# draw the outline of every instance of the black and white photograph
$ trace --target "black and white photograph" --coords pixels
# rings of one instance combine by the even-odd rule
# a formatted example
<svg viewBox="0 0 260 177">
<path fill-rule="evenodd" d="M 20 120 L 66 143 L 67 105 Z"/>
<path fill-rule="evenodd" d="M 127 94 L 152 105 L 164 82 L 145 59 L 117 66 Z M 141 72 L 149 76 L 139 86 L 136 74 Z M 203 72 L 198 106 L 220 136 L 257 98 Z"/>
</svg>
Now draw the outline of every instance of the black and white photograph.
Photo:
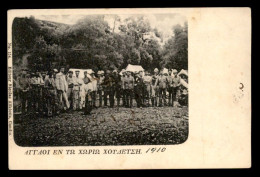
<svg viewBox="0 0 260 177">
<path fill-rule="evenodd" d="M 188 67 L 188 22 L 185 16 L 179 13 L 157 14 L 95 14 L 88 15 L 84 14 L 52 15 L 44 14 L 14 17 L 12 24 L 12 36 L 13 96 L 13 125 L 14 141 L 18 146 L 27 147 L 68 146 L 108 146 L 141 145 L 176 145 L 185 143 L 189 135 L 189 93 L 188 86 L 189 82 Z"/>
</svg>

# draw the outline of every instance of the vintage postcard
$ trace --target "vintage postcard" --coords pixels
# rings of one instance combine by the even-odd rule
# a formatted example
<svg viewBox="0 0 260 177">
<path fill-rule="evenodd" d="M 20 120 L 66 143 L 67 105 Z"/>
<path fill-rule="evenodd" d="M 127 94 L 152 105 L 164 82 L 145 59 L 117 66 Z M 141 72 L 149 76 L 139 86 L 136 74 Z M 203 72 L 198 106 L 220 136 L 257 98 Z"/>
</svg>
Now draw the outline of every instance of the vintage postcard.
<svg viewBox="0 0 260 177">
<path fill-rule="evenodd" d="M 251 168 L 251 8 L 157 8 L 137 9 L 64 9 L 12 10 L 8 11 L 8 118 L 9 154 L 9 169 L 166 169 L 223 168 Z"/>
</svg>

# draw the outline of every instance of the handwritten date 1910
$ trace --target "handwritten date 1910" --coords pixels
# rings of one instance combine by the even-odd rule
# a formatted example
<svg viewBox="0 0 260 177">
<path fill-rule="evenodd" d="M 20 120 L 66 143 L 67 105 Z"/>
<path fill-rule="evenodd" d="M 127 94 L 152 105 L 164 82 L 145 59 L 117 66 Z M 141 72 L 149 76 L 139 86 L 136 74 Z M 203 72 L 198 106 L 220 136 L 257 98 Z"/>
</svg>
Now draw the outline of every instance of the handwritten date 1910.
<svg viewBox="0 0 260 177">
<path fill-rule="evenodd" d="M 147 149 L 146 153 L 150 153 L 159 152 L 163 152 L 167 149 L 165 147 L 161 148 L 161 147 L 157 148 L 151 148 Z"/>
</svg>

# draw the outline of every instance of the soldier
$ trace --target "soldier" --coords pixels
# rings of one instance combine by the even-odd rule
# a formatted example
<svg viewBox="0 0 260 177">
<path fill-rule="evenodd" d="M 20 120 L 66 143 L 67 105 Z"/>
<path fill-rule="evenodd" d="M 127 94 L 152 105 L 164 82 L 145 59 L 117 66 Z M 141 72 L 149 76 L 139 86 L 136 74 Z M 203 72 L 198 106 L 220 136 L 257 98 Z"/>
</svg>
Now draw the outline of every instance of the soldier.
<svg viewBox="0 0 260 177">
<path fill-rule="evenodd" d="M 96 105 L 96 101 L 97 87 L 97 80 L 98 80 L 95 76 L 95 75 L 94 71 L 90 71 L 89 75 L 90 73 L 90 80 L 92 84 L 93 90 L 92 88 L 91 96 L 92 100 L 91 98 L 92 101 L 91 104 L 92 108 L 97 108 Z"/>
<path fill-rule="evenodd" d="M 97 76 L 98 74 L 97 88 L 98 92 L 97 90 L 99 97 L 99 107 L 102 107 L 102 95 L 103 89 L 102 85 L 104 81 L 104 71 L 98 71 Z"/>
<path fill-rule="evenodd" d="M 74 75 L 73 77 L 73 71 L 69 71 L 68 74 L 69 74 L 67 78 L 68 88 L 67 94 L 68 100 L 70 104 L 70 105 L 74 105 L 73 102 L 73 97 L 74 99 L 73 95 L 73 91 L 74 83 L 76 80 Z M 70 108 L 72 108 L 71 106 Z"/>
<path fill-rule="evenodd" d="M 156 67 L 154 70 L 154 75 L 152 77 L 152 84 L 151 88 L 152 106 L 157 106 L 159 93 L 158 79 L 159 75 L 158 76 L 159 72 L 159 71 Z"/>
<path fill-rule="evenodd" d="M 82 109 L 81 100 L 80 91 L 82 90 L 80 90 L 83 83 L 82 79 L 80 78 L 79 77 L 79 72 L 81 71 L 77 70 L 75 71 L 76 77 L 72 78 L 74 79 L 73 96 L 73 110 L 78 110 Z"/>
<path fill-rule="evenodd" d="M 134 87 L 135 98 L 137 105 L 138 108 L 142 108 L 143 104 L 143 91 L 144 85 L 143 83 L 142 72 L 138 72 L 135 74 Z"/>
<path fill-rule="evenodd" d="M 55 81 L 54 73 L 53 72 L 49 72 L 48 75 L 48 77 L 49 78 L 45 79 L 45 87 L 47 88 L 48 92 L 46 100 L 47 100 L 47 115 L 49 116 L 53 116 L 57 114 L 59 114 L 58 105 L 58 101 L 56 88 Z"/>
<path fill-rule="evenodd" d="M 164 104 L 165 107 L 166 103 L 166 90 L 167 78 L 165 74 L 164 75 L 163 70 L 161 70 L 160 75 L 158 78 L 159 92 L 159 106 L 162 107 L 162 100 Z"/>
<path fill-rule="evenodd" d="M 107 70 L 106 75 L 104 79 L 104 84 L 103 82 L 104 88 L 104 105 L 107 106 L 107 97 L 109 94 L 109 99 L 110 107 L 112 108 L 114 105 L 114 91 L 115 81 L 113 76 L 109 70 Z"/>
<path fill-rule="evenodd" d="M 117 107 L 121 106 L 120 105 L 121 91 L 122 84 L 121 82 L 121 78 L 118 72 L 116 71 L 118 70 L 114 70 L 113 72 L 113 76 L 115 81 L 114 89 L 116 98 L 117 98 Z"/>
<path fill-rule="evenodd" d="M 37 107 L 36 109 L 36 113 L 42 113 L 43 111 L 44 102 L 43 99 L 43 92 L 44 82 L 42 76 L 40 72 L 36 72 L 36 74 L 34 80 L 36 87 L 36 91 L 35 98 Z"/>
<path fill-rule="evenodd" d="M 18 82 L 20 86 L 20 90 L 21 88 L 20 92 L 22 108 L 22 114 L 25 114 L 27 112 L 26 107 L 28 100 L 28 93 L 30 85 L 29 80 L 26 76 L 27 74 L 27 70 L 25 69 L 23 69 L 22 74 L 23 75 L 19 78 L 19 82 Z"/>
<path fill-rule="evenodd" d="M 65 70 L 64 67 L 61 67 L 60 70 L 60 72 L 56 74 L 56 79 L 55 79 L 57 91 L 58 98 L 59 100 L 59 104 L 60 108 L 65 110 L 69 108 L 70 106 L 67 96 L 68 85 L 67 84 L 66 77 L 64 73 Z M 66 108 L 64 105 L 63 107 L 63 102 L 65 102 Z"/>
<path fill-rule="evenodd" d="M 132 76 L 130 71 L 127 71 L 126 74 L 126 78 L 125 76 L 124 82 L 123 82 L 126 95 L 126 107 L 128 108 L 130 107 L 131 109 L 132 105 L 132 100 L 134 95 L 133 91 L 134 87 L 134 80 L 133 76 Z"/>
<path fill-rule="evenodd" d="M 89 73 L 86 71 L 85 70 L 84 75 L 83 81 L 84 85 L 85 101 L 84 113 L 85 115 L 89 115 L 92 109 L 90 102 L 91 102 L 91 96 L 90 91 L 91 93 L 91 87 L 90 89 L 91 82 L 87 75 Z"/>
<path fill-rule="evenodd" d="M 179 87 L 181 85 L 180 80 L 180 76 L 177 75 L 178 71 L 175 69 L 174 68 L 172 72 L 174 76 L 173 79 L 173 103 L 174 101 L 178 102 L 177 91 L 178 93 Z"/>
<path fill-rule="evenodd" d="M 148 107 L 150 106 L 151 92 L 152 78 L 148 72 L 149 71 L 145 71 L 145 75 L 143 79 L 144 83 L 144 100 L 145 98 L 144 105 L 145 103 Z"/>
<path fill-rule="evenodd" d="M 173 99 L 174 101 L 173 96 L 173 79 L 172 74 L 171 76 L 172 70 L 170 69 L 168 70 L 167 83 L 167 90 L 169 94 L 168 101 L 168 106 L 173 106 Z"/>
<path fill-rule="evenodd" d="M 127 106 L 126 105 L 126 92 L 124 87 L 124 83 L 126 75 L 125 69 L 122 69 L 121 74 L 122 72 L 122 75 L 120 79 L 121 85 L 121 93 L 122 97 L 123 107 Z"/>
</svg>

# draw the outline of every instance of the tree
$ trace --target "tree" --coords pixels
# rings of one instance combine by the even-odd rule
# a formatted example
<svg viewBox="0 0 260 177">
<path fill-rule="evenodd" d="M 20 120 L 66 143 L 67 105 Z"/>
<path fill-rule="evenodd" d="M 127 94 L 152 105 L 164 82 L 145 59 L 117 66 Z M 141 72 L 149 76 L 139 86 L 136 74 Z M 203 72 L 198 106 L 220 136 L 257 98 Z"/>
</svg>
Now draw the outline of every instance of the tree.
<svg viewBox="0 0 260 177">
<path fill-rule="evenodd" d="M 163 54 L 163 60 L 161 63 L 162 66 L 169 68 L 174 68 L 178 70 L 184 69 L 188 69 L 188 36 L 187 31 L 188 33 L 187 27 L 187 23 L 185 23 L 183 27 L 179 25 L 177 25 L 173 27 L 174 36 L 168 40 L 166 44 L 164 46 L 162 56 Z"/>
</svg>

